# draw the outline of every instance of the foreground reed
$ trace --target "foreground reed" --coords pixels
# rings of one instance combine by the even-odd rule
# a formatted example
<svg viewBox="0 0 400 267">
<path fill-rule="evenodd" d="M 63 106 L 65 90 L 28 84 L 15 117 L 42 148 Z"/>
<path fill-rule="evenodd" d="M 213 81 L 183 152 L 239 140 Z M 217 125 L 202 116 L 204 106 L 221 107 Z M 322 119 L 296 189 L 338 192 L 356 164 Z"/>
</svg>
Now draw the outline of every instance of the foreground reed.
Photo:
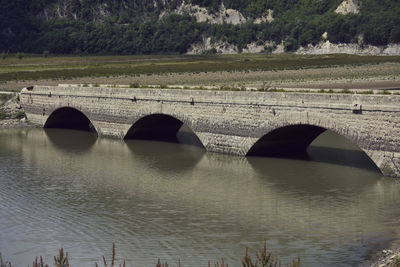
<svg viewBox="0 0 400 267">
<path fill-rule="evenodd" d="M 11 263 L 6 261 L 7 262 L 3 262 L 2 254 L 0 252 L 0 267 L 13 267 Z"/>
<path fill-rule="evenodd" d="M 115 259 L 115 243 L 113 243 L 112 250 L 112 256 L 111 263 L 110 267 L 114 267 Z M 102 257 L 104 265 L 104 267 L 108 267 L 107 262 L 104 256 L 104 254 Z M 122 267 L 126 267 L 126 264 L 124 259 L 122 265 L 120 264 L 117 266 Z M 98 265 L 96 262 L 95 266 L 98 267 Z"/>
<path fill-rule="evenodd" d="M 243 267 L 279 267 L 283 266 L 290 267 L 300 267 L 300 256 L 297 260 L 293 260 L 291 264 L 282 265 L 278 258 L 267 252 L 266 240 L 264 240 L 264 247 L 260 250 L 260 254 L 256 252 L 254 264 L 251 257 L 248 252 L 248 248 L 246 246 L 245 255 L 240 262 Z M 54 256 L 54 267 L 70 267 L 68 257 L 68 252 L 64 253 L 63 249 L 61 248 L 57 256 Z M 124 260 L 119 264 L 116 263 L 115 258 L 115 244 L 113 243 L 112 247 L 112 251 L 111 262 L 107 262 L 105 256 L 102 256 L 104 267 L 126 267 L 126 261 Z M 49 267 L 49 265 L 44 262 L 42 256 L 36 257 L 32 264 L 32 266 L 28 265 L 28 267 Z M 212 265 L 210 261 L 208 263 L 208 267 L 229 267 L 229 265 L 222 259 L 220 264 L 218 261 Z M 0 267 L 15 267 L 9 262 L 3 262 L 0 252 Z M 162 263 L 160 259 L 157 260 L 156 267 L 169 267 L 167 262 Z M 179 259 L 178 263 L 178 267 L 182 267 Z M 95 266 L 99 267 L 96 261 Z"/>
</svg>

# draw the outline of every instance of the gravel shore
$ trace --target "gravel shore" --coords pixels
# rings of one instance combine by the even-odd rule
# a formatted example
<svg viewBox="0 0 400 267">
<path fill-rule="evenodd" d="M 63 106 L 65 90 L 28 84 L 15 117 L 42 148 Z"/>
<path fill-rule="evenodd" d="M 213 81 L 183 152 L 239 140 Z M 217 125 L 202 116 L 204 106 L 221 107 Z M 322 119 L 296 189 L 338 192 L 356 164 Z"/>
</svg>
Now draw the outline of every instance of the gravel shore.
<svg viewBox="0 0 400 267">
<path fill-rule="evenodd" d="M 377 259 L 362 266 L 365 267 L 369 266 L 370 267 L 400 267 L 400 248 L 395 249 L 397 250 L 387 249 L 386 249 L 380 252 Z"/>
</svg>

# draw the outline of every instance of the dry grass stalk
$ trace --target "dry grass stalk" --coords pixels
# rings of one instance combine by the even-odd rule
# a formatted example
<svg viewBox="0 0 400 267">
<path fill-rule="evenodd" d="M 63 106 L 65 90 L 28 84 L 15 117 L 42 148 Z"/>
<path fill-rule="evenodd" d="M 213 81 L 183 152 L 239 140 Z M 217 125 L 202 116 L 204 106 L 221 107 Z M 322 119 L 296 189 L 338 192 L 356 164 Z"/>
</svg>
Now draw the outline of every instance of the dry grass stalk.
<svg viewBox="0 0 400 267">
<path fill-rule="evenodd" d="M 115 249 L 115 243 L 113 243 L 112 250 L 112 256 L 111 263 L 110 267 L 114 267 L 115 263 L 115 254 L 116 256 Z M 106 260 L 104 256 L 102 256 L 104 267 L 108 267 L 107 261 Z M 124 259 L 122 265 L 120 264 L 117 266 L 122 267 L 126 267 L 126 263 Z M 99 264 L 95 263 L 95 266 L 98 267 L 98 265 Z"/>
<path fill-rule="evenodd" d="M 62 247 L 59 251 L 59 253 L 58 257 L 54 256 L 54 263 L 56 267 L 69 267 L 68 254 L 68 253 L 65 254 L 65 258 L 64 256 L 63 249 Z"/>
<path fill-rule="evenodd" d="M 248 247 L 246 247 L 246 250 L 245 255 L 242 260 L 242 263 L 243 267 L 254 267 L 254 264 L 253 266 L 251 258 L 248 254 Z"/>
<path fill-rule="evenodd" d="M 219 262 L 215 263 L 214 266 L 215 267 L 229 267 L 227 263 L 225 265 L 224 260 L 222 257 L 222 262 L 220 266 Z M 210 262 L 209 265 L 210 267 Z"/>
<path fill-rule="evenodd" d="M 159 258 L 156 266 L 157 267 L 168 267 L 168 263 L 166 262 L 161 264 L 161 262 Z"/>
<path fill-rule="evenodd" d="M 15 267 L 10 263 L 12 262 L 5 261 L 7 262 L 3 262 L 2 255 L 0 252 L 0 267 Z"/>
<path fill-rule="evenodd" d="M 264 240 L 264 246 L 262 250 L 261 249 L 261 254 L 260 256 L 257 252 L 256 255 L 256 260 L 255 264 L 253 264 L 251 258 L 248 254 L 248 249 L 246 246 L 246 253 L 242 260 L 242 263 L 243 267 L 277 267 L 277 266 L 281 267 L 281 264 L 279 260 L 271 255 L 271 253 L 267 254 L 266 247 L 266 240 Z M 285 265 L 288 267 L 299 267 L 300 265 L 300 257 L 298 257 L 297 261 L 293 260 L 291 265 Z"/>
<path fill-rule="evenodd" d="M 42 256 L 40 256 L 40 261 L 38 261 L 38 257 L 35 258 L 35 261 L 33 261 L 32 266 L 33 267 L 50 267 L 46 264 L 44 264 Z"/>
</svg>

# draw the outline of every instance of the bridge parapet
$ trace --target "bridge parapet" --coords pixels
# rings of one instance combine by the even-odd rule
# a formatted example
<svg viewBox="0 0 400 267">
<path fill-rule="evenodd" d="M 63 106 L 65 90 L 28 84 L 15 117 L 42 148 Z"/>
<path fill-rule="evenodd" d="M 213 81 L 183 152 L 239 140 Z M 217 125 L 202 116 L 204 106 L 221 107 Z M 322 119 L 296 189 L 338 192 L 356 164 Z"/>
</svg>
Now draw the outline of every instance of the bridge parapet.
<svg viewBox="0 0 400 267">
<path fill-rule="evenodd" d="M 124 138 L 128 131 L 139 119 L 154 114 L 164 114 L 174 117 L 189 126 L 197 135 L 208 151 L 244 156 L 261 137 L 277 129 L 292 125 L 305 125 L 316 126 L 331 130 L 347 138 L 366 152 L 386 176 L 400 177 L 400 95 L 376 95 L 280 92 L 259 92 L 169 89 L 139 88 L 107 88 L 47 86 L 36 86 L 31 90 L 25 89 L 21 90 L 21 103 L 29 120 L 43 126 L 54 111 L 64 107 L 70 107 L 81 111 L 91 122 L 100 136 Z"/>
</svg>

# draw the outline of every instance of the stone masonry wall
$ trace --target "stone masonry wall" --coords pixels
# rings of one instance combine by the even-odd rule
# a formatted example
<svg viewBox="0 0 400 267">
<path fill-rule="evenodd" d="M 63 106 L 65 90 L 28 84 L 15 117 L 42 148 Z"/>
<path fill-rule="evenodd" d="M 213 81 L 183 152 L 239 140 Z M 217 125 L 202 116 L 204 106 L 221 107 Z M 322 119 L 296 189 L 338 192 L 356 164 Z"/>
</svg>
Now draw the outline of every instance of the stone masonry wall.
<svg viewBox="0 0 400 267">
<path fill-rule="evenodd" d="M 196 133 L 208 151 L 244 156 L 257 140 L 272 130 L 289 125 L 304 124 L 318 126 L 331 130 L 347 138 L 366 152 L 386 176 L 400 177 L 400 95 L 375 95 L 296 93 L 251 92 L 166 89 L 99 88 L 85 87 L 37 86 L 30 91 L 26 89 L 21 90 L 21 103 L 30 121 L 43 125 L 54 110 L 63 107 L 73 107 L 84 113 L 92 122 L 100 136 L 123 138 L 132 125 L 141 118 L 148 115 L 158 113 L 170 115 L 182 121 Z"/>
</svg>

